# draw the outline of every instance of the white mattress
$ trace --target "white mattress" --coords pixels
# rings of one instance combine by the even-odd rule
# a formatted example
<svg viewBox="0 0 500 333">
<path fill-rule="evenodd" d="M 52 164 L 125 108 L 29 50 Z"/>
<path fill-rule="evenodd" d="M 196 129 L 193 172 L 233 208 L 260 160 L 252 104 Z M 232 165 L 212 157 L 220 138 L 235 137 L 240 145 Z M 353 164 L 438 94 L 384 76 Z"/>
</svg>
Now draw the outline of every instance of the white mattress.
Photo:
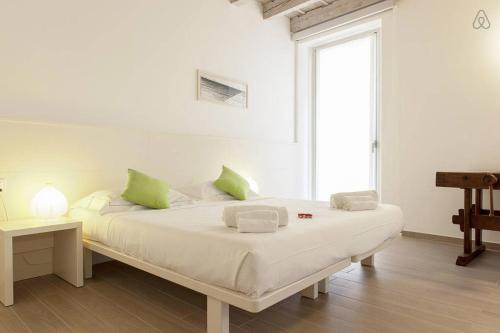
<svg viewBox="0 0 500 333">
<path fill-rule="evenodd" d="M 398 236 L 403 227 L 403 216 L 399 206 L 381 205 L 375 211 L 349 212 L 329 208 L 328 203 L 322 202 L 260 198 L 243 202 L 229 201 L 223 202 L 201 203 L 164 210 L 148 210 L 104 215 L 94 214 L 84 214 L 81 210 L 72 211 L 72 217 L 82 217 L 84 237 L 101 243 L 120 252 L 204 282 L 237 291 L 255 297 L 287 285 L 344 259 L 371 251 L 389 239 Z M 224 205 L 258 204 L 285 206 L 289 209 L 290 223 L 276 233 L 264 234 L 241 234 L 225 226 L 221 219 Z M 311 220 L 298 220 L 297 212 L 313 213 L 315 217 Z"/>
</svg>

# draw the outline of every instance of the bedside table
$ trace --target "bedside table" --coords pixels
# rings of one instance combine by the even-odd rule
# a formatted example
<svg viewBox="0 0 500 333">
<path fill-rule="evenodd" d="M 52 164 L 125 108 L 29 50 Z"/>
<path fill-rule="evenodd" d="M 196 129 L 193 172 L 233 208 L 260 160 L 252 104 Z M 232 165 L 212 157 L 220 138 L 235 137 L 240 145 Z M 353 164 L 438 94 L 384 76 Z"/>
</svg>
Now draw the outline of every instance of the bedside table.
<svg viewBox="0 0 500 333">
<path fill-rule="evenodd" d="M 4 222 L 0 222 L 0 301 L 6 306 L 13 305 L 14 301 L 13 282 L 14 282 L 13 253 L 13 242 L 16 237 L 49 233 L 53 233 L 54 244 L 53 251 L 53 273 L 75 286 L 79 287 L 83 286 L 83 258 L 82 235 L 82 222 L 75 220 L 62 218 L 55 220 L 16 220 Z"/>
</svg>

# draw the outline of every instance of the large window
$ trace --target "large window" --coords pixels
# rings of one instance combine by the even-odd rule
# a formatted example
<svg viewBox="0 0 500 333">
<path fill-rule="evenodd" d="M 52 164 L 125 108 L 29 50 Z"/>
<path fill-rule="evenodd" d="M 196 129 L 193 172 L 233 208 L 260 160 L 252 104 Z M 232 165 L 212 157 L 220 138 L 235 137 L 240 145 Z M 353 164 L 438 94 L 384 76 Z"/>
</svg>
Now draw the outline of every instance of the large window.
<svg viewBox="0 0 500 333">
<path fill-rule="evenodd" d="M 377 43 L 377 34 L 372 32 L 324 45 L 316 48 L 314 56 L 315 86 L 314 92 L 313 151 L 313 196 L 318 200 L 328 200 L 331 193 L 337 192 L 375 189 L 377 185 Z"/>
</svg>

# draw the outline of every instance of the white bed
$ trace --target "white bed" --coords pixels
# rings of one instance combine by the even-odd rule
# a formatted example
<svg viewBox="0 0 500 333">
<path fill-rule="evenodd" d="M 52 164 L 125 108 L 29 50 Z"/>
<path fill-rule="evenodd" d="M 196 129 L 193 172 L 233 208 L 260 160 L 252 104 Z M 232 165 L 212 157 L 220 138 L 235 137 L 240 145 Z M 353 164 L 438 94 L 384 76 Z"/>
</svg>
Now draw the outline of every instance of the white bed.
<svg viewBox="0 0 500 333">
<path fill-rule="evenodd" d="M 248 303 L 227 302 L 247 310 L 260 311 L 263 307 L 261 301 L 275 294 L 289 295 L 283 292 L 298 282 L 307 283 L 314 275 L 317 279 L 312 284 L 350 263 L 352 258 L 361 259 L 372 254 L 400 234 L 403 226 L 402 212 L 397 206 L 381 205 L 375 211 L 349 212 L 330 208 L 326 202 L 303 201 L 268 198 L 258 198 L 241 202 L 235 201 L 213 202 L 199 202 L 192 205 L 177 207 L 166 210 L 147 210 L 101 215 L 80 209 L 72 210 L 72 216 L 83 220 L 83 231 L 87 248 L 124 261 L 143 263 L 150 267 L 157 267 L 181 277 L 188 279 L 189 283 L 211 286 L 217 290 L 227 290 L 229 294 L 239 295 Z M 224 206 L 243 204 L 286 206 L 289 210 L 290 224 L 276 233 L 266 234 L 240 234 L 235 229 L 227 228 L 221 219 Z M 315 217 L 311 220 L 301 220 L 296 217 L 299 212 L 312 213 Z M 179 281 L 173 281 L 200 291 Z M 275 297 L 266 306 L 272 305 Z"/>
</svg>

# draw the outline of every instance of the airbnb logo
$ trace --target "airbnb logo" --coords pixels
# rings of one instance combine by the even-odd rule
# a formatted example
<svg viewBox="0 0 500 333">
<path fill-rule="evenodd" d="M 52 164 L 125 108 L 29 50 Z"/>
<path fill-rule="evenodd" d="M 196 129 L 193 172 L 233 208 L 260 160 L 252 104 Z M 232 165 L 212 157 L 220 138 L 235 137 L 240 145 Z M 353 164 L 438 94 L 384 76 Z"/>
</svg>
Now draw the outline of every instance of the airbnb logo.
<svg viewBox="0 0 500 333">
<path fill-rule="evenodd" d="M 481 9 L 482 10 L 479 10 L 474 20 L 473 24 L 473 28 L 477 30 L 482 29 L 488 29 L 492 26 L 491 25 L 490 21 L 485 11 Z"/>
</svg>

